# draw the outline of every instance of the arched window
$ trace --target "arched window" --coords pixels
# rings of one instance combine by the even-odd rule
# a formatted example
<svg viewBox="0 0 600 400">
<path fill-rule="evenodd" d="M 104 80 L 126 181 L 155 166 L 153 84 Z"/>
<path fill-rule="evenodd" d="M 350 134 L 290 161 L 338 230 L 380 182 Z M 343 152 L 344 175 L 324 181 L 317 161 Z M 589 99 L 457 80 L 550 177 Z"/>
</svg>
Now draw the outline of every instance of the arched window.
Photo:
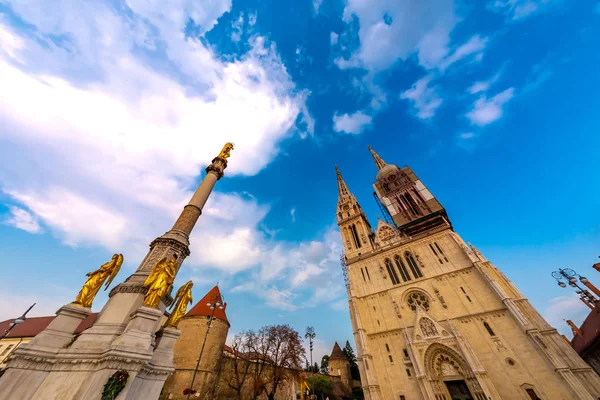
<svg viewBox="0 0 600 400">
<path fill-rule="evenodd" d="M 385 192 L 389 192 L 389 190 L 390 190 L 388 185 L 387 183 L 383 183 L 383 185 L 382 185 L 384 189 Z"/>
<path fill-rule="evenodd" d="M 350 230 L 352 234 L 355 245 L 357 249 L 361 247 L 361 245 L 358 234 L 356 228 L 356 227 L 354 224 L 350 226 Z"/>
<path fill-rule="evenodd" d="M 404 282 L 410 281 L 412 279 L 411 278 L 406 267 L 402 261 L 401 257 L 397 255 L 395 257 L 395 262 L 399 271 Z"/>
<path fill-rule="evenodd" d="M 412 196 L 408 193 L 402 195 L 405 201 L 408 205 L 410 210 L 413 215 L 417 215 L 420 214 L 419 208 L 418 207 Z"/>
<path fill-rule="evenodd" d="M 406 251 L 405 255 L 405 259 L 409 267 L 416 279 L 423 277 L 423 275 L 419 267 L 416 263 L 411 253 Z"/>
<path fill-rule="evenodd" d="M 385 259 L 385 262 L 386 268 L 391 279 L 393 284 L 397 284 L 401 282 L 400 281 L 393 265 L 390 259 Z"/>
<path fill-rule="evenodd" d="M 485 328 L 489 334 L 491 336 L 495 336 L 495 334 L 494 332 L 487 322 L 483 322 L 483 324 Z"/>
</svg>

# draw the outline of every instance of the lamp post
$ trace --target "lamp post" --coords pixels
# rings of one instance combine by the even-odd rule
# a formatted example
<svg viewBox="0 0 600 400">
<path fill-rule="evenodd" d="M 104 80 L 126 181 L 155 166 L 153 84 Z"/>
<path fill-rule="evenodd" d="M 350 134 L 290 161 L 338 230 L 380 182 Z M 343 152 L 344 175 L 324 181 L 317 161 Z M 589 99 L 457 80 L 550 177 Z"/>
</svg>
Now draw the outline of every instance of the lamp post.
<svg viewBox="0 0 600 400">
<path fill-rule="evenodd" d="M 580 282 L 595 293 L 600 298 L 600 292 L 594 285 L 590 283 L 588 279 L 578 274 L 573 270 L 568 268 L 564 269 L 560 269 L 551 273 L 556 280 L 559 286 L 566 289 L 567 284 L 576 289 L 576 293 L 579 294 L 582 302 L 592 309 L 596 308 L 597 304 L 600 300 L 593 296 L 589 290 L 585 289 L 578 285 L 578 282 Z"/>
<path fill-rule="evenodd" d="M 313 360 L 312 356 L 313 346 L 313 340 L 316 336 L 315 329 L 311 326 L 310 326 L 306 328 L 306 332 L 305 337 L 309 339 L 310 359 L 310 368 L 314 367 L 313 366 Z"/>
<path fill-rule="evenodd" d="M 10 323 L 9 327 L 0 338 L 0 340 L 6 337 L 11 330 L 16 326 L 22 323 L 26 320 L 26 316 L 29 311 L 37 304 L 35 303 L 29 307 L 25 312 L 25 313 L 16 319 L 11 323 Z"/>
<path fill-rule="evenodd" d="M 187 396 L 187 400 L 189 400 L 192 392 L 195 379 L 198 372 L 199 367 L 205 346 L 209 332 L 212 326 L 212 322 L 214 318 L 214 315 L 216 308 L 223 309 L 223 301 L 222 296 L 216 295 L 212 300 L 205 304 L 211 309 L 211 314 L 208 322 L 207 323 L 207 329 L 201 349 L 196 365 Z"/>
</svg>

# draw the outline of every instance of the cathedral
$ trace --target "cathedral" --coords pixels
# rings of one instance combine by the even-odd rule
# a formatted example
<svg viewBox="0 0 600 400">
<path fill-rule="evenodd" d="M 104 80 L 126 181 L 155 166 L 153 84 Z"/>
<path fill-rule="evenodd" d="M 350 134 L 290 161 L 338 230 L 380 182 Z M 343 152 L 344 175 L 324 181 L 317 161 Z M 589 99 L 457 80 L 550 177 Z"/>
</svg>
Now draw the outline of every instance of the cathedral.
<svg viewBox="0 0 600 400">
<path fill-rule="evenodd" d="M 375 198 L 381 208 L 384 220 L 379 219 L 374 231 L 354 195 L 350 191 L 336 166 L 338 188 L 337 219 L 344 246 L 343 261 L 352 327 L 357 348 L 362 387 L 367 400 L 529 400 L 593 400 L 600 399 L 600 378 L 578 355 L 564 338 L 544 320 L 512 282 L 475 247 L 466 244 L 454 230 L 445 209 L 410 168 L 388 164 L 369 146 L 377 171 L 373 185 Z"/>
</svg>

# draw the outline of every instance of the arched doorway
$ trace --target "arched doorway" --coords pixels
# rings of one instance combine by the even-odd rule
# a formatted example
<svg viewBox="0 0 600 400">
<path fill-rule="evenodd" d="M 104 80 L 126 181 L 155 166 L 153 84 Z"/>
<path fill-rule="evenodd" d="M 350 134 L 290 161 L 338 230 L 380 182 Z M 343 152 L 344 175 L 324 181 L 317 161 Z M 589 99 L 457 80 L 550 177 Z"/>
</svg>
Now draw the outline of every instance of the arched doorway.
<svg viewBox="0 0 600 400">
<path fill-rule="evenodd" d="M 428 347 L 425 353 L 425 364 L 429 380 L 435 395 L 436 400 L 487 400 L 483 391 L 471 369 L 463 358 L 454 350 L 447 346 L 438 343 L 434 343 Z"/>
</svg>

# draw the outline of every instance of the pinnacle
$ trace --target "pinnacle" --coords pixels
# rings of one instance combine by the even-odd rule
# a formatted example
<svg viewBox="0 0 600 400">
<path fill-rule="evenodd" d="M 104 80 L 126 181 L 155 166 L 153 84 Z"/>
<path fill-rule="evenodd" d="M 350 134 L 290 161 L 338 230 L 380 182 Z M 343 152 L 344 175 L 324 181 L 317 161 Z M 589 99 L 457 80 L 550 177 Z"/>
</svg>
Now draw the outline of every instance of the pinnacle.
<svg viewBox="0 0 600 400">
<path fill-rule="evenodd" d="M 376 153 L 370 145 L 368 145 L 368 147 L 374 160 L 378 170 L 382 169 L 383 167 L 387 165 L 383 159 Z"/>
</svg>

